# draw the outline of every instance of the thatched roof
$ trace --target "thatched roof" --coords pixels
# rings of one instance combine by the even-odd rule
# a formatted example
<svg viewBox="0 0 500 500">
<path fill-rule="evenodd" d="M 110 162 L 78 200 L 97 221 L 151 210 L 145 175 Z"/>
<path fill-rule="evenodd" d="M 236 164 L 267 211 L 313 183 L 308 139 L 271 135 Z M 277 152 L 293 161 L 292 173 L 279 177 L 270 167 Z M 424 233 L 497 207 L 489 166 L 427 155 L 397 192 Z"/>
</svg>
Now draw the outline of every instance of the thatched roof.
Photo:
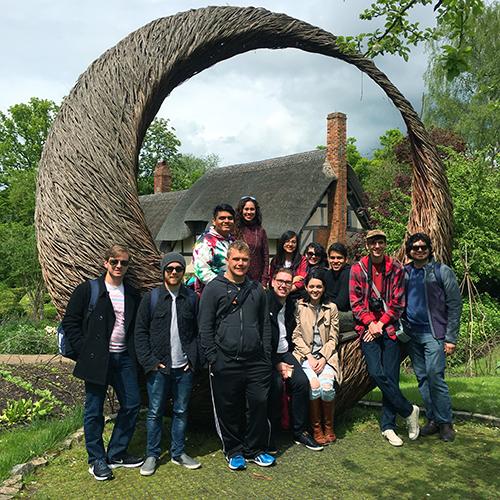
<svg viewBox="0 0 500 500">
<path fill-rule="evenodd" d="M 312 214 L 329 187 L 336 179 L 326 163 L 326 150 L 315 150 L 307 152 L 271 159 L 219 168 L 210 171 L 197 181 L 168 213 L 161 211 L 166 216 L 158 232 L 155 231 L 161 221 L 156 220 L 150 227 L 155 241 L 176 241 L 185 239 L 192 234 L 193 223 L 207 223 L 211 218 L 213 208 L 218 204 L 224 202 L 235 206 L 243 195 L 251 195 L 257 198 L 262 209 L 264 224 L 269 238 L 277 238 L 287 229 L 300 230 Z M 362 197 L 362 190 L 354 173 L 349 166 L 348 177 L 348 188 L 351 204 L 356 210 Z M 154 203 L 155 198 L 162 195 L 149 195 L 147 203 Z"/>
<path fill-rule="evenodd" d="M 141 207 L 144 213 L 147 225 L 154 239 L 156 240 L 156 236 L 166 217 L 174 207 L 188 191 L 186 190 L 154 194 L 139 196 Z"/>
</svg>

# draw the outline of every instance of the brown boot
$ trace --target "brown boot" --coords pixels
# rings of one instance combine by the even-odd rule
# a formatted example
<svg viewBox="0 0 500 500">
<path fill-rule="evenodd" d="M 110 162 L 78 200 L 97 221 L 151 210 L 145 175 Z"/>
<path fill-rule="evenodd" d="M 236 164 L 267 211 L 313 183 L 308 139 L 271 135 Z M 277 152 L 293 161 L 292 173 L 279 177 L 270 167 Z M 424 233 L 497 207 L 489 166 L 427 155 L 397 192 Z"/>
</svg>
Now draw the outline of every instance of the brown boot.
<svg viewBox="0 0 500 500">
<path fill-rule="evenodd" d="M 314 400 L 310 400 L 310 410 L 309 414 L 311 425 L 312 430 L 313 438 L 318 444 L 323 445 L 327 444 L 323 431 L 321 423 L 321 399 L 316 399 Z"/>
<path fill-rule="evenodd" d="M 328 402 L 326 401 L 321 401 L 322 405 L 324 424 L 324 434 L 326 442 L 329 443 L 336 441 L 336 436 L 334 432 L 334 428 L 333 423 L 334 418 L 335 402 L 333 401 Z"/>
</svg>

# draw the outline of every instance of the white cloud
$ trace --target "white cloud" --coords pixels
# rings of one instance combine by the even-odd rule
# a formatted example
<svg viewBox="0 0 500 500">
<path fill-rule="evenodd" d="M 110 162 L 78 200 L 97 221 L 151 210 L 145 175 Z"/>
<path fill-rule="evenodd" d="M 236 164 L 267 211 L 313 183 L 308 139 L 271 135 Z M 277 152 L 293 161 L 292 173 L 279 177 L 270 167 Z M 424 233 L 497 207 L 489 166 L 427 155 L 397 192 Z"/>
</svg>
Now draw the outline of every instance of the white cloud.
<svg viewBox="0 0 500 500">
<path fill-rule="evenodd" d="M 348 134 L 358 138 L 358 146 L 367 154 L 377 145 L 379 136 L 387 129 L 397 127 L 406 130 L 398 112 L 377 86 L 355 68 L 340 61 L 291 49 L 281 50 L 260 50 L 235 57 L 203 72 L 173 91 L 158 114 L 169 118 L 182 142 L 182 151 L 199 155 L 217 153 L 225 164 L 250 161 L 309 150 L 325 142 L 326 117 L 329 112 L 342 111 L 348 115 Z M 61 101 L 90 63 L 130 32 L 159 17 L 175 14 L 179 11 L 209 5 L 205 1 L 115 0 L 102 1 L 92 0 L 78 3 L 59 0 L 11 0 L 3 7 L 0 22 L 0 46 L 2 50 L 2 64 L 0 68 L 0 110 L 4 111 L 11 105 L 26 101 L 33 96 Z M 283 12 L 338 34 L 356 33 L 370 28 L 357 19 L 361 4 L 368 5 L 368 1 L 312 0 L 305 2 L 269 0 L 253 4 L 278 12 Z M 422 75 L 426 65 L 425 55 L 421 49 L 415 51 L 409 64 L 398 58 L 385 57 L 376 62 L 419 112 L 423 86 Z M 419 14 L 424 21 L 429 12 L 423 10 Z M 249 2 L 236 1 L 231 4 L 243 6 Z"/>
</svg>

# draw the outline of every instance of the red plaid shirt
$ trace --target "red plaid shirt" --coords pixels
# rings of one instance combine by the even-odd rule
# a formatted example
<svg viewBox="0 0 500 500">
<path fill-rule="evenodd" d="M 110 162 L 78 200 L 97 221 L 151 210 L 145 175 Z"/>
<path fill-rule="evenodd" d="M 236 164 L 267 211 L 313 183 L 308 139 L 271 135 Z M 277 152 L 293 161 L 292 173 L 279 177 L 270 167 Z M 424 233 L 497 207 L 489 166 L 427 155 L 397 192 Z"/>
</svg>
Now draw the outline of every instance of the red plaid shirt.
<svg viewBox="0 0 500 500">
<path fill-rule="evenodd" d="M 391 339 L 396 339 L 395 333 L 398 321 L 404 310 L 405 305 L 404 272 L 402 265 L 397 261 L 385 255 L 384 290 L 380 291 L 387 307 L 387 311 L 373 312 L 369 310 L 368 297 L 377 298 L 373 289 L 369 290 L 368 282 L 366 272 L 368 269 L 368 255 L 361 259 L 364 269 L 361 266 L 360 262 L 355 263 L 351 268 L 349 284 L 349 294 L 352 311 L 356 322 L 355 329 L 360 336 L 364 334 L 369 324 L 373 321 L 381 321 L 385 326 L 385 330 Z"/>
</svg>

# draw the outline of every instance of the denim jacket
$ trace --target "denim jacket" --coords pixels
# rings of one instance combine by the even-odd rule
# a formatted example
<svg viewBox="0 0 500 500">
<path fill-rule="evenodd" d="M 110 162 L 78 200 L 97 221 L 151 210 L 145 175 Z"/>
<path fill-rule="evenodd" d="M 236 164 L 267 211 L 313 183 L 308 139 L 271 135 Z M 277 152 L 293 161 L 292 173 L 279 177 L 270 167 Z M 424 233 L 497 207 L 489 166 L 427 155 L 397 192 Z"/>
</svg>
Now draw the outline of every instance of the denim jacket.
<svg viewBox="0 0 500 500">
<path fill-rule="evenodd" d="M 440 269 L 441 281 L 436 276 L 436 263 L 432 258 L 424 267 L 425 301 L 431 329 L 433 336 L 437 339 L 446 341 L 447 343 L 456 344 L 460 326 L 460 319 L 462 308 L 462 300 L 460 291 L 455 274 L 452 269 L 444 264 L 440 264 Z M 411 263 L 405 266 L 405 292 L 408 292 L 409 275 L 413 264 Z M 403 321 L 406 330 L 411 330 L 411 326 L 407 321 Z M 406 312 L 403 318 L 406 319 Z"/>
</svg>

